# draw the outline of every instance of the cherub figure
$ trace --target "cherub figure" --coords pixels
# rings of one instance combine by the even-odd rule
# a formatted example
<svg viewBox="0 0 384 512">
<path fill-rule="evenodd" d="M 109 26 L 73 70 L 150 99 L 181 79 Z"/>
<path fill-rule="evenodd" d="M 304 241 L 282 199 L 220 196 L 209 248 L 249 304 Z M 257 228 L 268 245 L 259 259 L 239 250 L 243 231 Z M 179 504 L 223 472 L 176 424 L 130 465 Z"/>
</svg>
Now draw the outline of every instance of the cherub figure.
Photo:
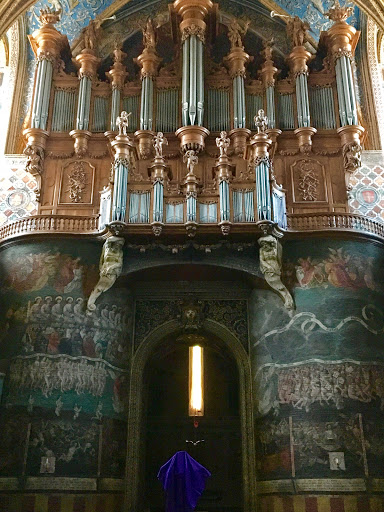
<svg viewBox="0 0 384 512">
<path fill-rule="evenodd" d="M 32 144 L 28 143 L 23 153 L 27 156 L 27 160 L 25 170 L 34 176 L 42 174 L 43 170 L 43 163 L 44 155 L 43 150 L 36 146 Z"/>
<path fill-rule="evenodd" d="M 293 17 L 289 18 L 287 25 L 287 32 L 288 36 L 292 41 L 294 47 L 299 46 L 303 46 L 307 39 L 307 33 L 310 27 L 307 21 L 302 21 L 298 16 Z"/>
<path fill-rule="evenodd" d="M 168 141 L 164 136 L 163 132 L 158 132 L 156 136 L 155 136 L 153 140 L 153 144 L 155 151 L 155 157 L 158 158 L 163 158 L 163 144 L 168 145 Z"/>
<path fill-rule="evenodd" d="M 126 111 L 122 111 L 120 115 L 121 116 L 118 116 L 116 120 L 116 124 L 119 130 L 119 135 L 127 135 L 128 121 L 129 116 L 133 113 L 127 113 Z"/>
<path fill-rule="evenodd" d="M 266 130 L 268 126 L 268 119 L 263 109 L 259 109 L 258 113 L 254 118 L 254 122 L 257 129 L 257 133 L 264 133 Z"/>
<path fill-rule="evenodd" d="M 216 138 L 216 146 L 219 148 L 220 152 L 220 157 L 225 156 L 227 156 L 227 152 L 230 145 L 230 140 L 227 136 L 227 132 L 225 131 L 221 131 L 220 135 L 221 136 Z"/>
<path fill-rule="evenodd" d="M 188 172 L 186 176 L 193 175 L 194 171 L 194 167 L 198 164 L 198 156 L 197 156 L 195 151 L 193 150 L 188 150 L 185 154 L 183 158 L 183 161 L 187 163 L 187 168 Z"/>
<path fill-rule="evenodd" d="M 155 49 L 156 45 L 156 36 L 153 22 L 151 18 L 148 18 L 146 25 L 146 26 L 143 30 L 143 44 L 146 49 Z"/>
<path fill-rule="evenodd" d="M 228 28 L 228 37 L 230 41 L 231 45 L 231 51 L 235 49 L 235 48 L 239 48 L 244 49 L 242 38 L 246 33 L 250 24 L 249 20 L 245 22 L 243 26 L 241 26 L 237 19 L 233 18 Z"/>
</svg>

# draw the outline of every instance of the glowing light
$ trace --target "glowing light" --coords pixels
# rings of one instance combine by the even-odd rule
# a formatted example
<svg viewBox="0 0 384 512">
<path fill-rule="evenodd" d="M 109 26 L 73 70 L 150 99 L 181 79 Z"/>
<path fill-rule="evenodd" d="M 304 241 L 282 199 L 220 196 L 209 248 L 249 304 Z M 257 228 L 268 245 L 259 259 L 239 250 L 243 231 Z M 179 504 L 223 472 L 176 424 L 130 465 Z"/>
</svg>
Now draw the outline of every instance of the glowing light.
<svg viewBox="0 0 384 512">
<path fill-rule="evenodd" d="M 189 416 L 203 416 L 204 412 L 203 387 L 203 348 L 197 345 L 189 348 Z"/>
</svg>

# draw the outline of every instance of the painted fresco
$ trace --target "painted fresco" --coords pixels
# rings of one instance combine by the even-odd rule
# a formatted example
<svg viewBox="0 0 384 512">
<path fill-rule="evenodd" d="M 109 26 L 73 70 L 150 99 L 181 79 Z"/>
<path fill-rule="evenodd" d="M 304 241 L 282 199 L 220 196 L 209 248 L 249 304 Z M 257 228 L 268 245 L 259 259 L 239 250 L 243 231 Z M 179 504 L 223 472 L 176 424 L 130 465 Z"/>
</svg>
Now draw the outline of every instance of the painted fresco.
<svg viewBox="0 0 384 512">
<path fill-rule="evenodd" d="M 319 476 L 333 478 L 361 476 L 364 472 L 362 444 L 358 418 L 354 417 L 347 417 L 340 415 L 332 415 L 327 422 L 322 418 L 315 418 L 293 421 L 292 435 L 294 448 L 295 474 L 297 478 L 315 478 Z M 344 463 L 339 469 L 331 469 L 330 456 L 334 453 L 343 453 Z"/>
<path fill-rule="evenodd" d="M 114 419 L 106 418 L 103 422 L 102 447 L 101 476 L 112 478 L 124 478 L 125 471 L 127 434 L 127 423 Z"/>
<path fill-rule="evenodd" d="M 26 413 L 13 410 L 9 411 L 5 410 L 1 410 L 0 417 L 0 430 L 1 434 L 0 451 L 0 476 L 18 476 L 22 475 L 28 434 L 28 417 Z"/>
<path fill-rule="evenodd" d="M 371 414 L 366 416 L 364 423 L 364 431 L 366 451 L 370 476 L 375 477 L 383 477 L 384 457 L 384 415 L 382 414 Z"/>
<path fill-rule="evenodd" d="M 40 475 L 44 469 L 42 466 L 44 459 L 54 458 L 55 468 L 54 472 L 56 476 L 87 476 L 89 477 L 97 475 L 97 458 L 99 438 L 99 426 L 95 423 L 80 421 L 73 421 L 73 418 L 51 420 L 37 419 L 32 422 L 27 465 L 27 473 L 30 475 Z"/>
<path fill-rule="evenodd" d="M 14 446 L 1 461 L 0 475 L 21 475 L 22 469 L 29 475 L 53 474 L 57 476 L 98 476 L 99 442 L 113 458 L 120 448 L 125 455 L 126 427 L 105 429 L 109 439 L 102 440 L 102 424 L 110 419 L 113 426 L 126 424 L 129 389 L 129 369 L 131 354 L 132 304 L 126 290 L 107 292 L 98 302 L 96 310 L 89 314 L 86 309 L 87 298 L 98 278 L 98 260 L 101 248 L 100 244 L 82 243 L 81 248 L 74 243 L 58 243 L 48 247 L 31 244 L 9 248 L 1 254 L 0 267 L 2 276 L 1 301 L 6 306 L 0 338 L 0 359 L 9 359 L 2 400 L 5 424 L 3 429 L 6 447 Z M 105 475 L 118 478 L 124 473 L 125 457 L 118 457 L 115 462 L 105 455 Z M 25 438 L 27 430 L 29 434 L 28 448 L 25 453 Z M 48 467 L 42 468 L 43 457 Z M 17 411 L 25 410 L 23 418 Z M 121 419 L 116 425 L 113 419 Z"/>
<path fill-rule="evenodd" d="M 288 418 L 284 418 L 280 420 L 271 420 L 264 422 L 260 425 L 256 424 L 257 435 L 256 436 L 256 445 L 257 453 L 261 455 L 257 459 L 257 471 L 259 479 L 265 479 L 290 478 L 292 465 L 290 447 L 290 431 Z"/>
<path fill-rule="evenodd" d="M 329 241 L 325 244 L 314 240 L 284 245 L 285 271 L 283 279 L 293 294 L 296 308 L 292 316 L 288 314 L 279 298 L 267 290 L 254 290 L 250 301 L 251 347 L 255 389 L 256 438 L 260 444 L 264 438 L 270 436 L 271 444 L 264 444 L 264 451 L 276 465 L 275 470 L 267 465 L 258 475 L 265 480 L 284 477 L 284 471 L 288 471 L 288 458 L 282 457 L 291 443 L 292 476 L 299 478 L 344 478 L 363 477 L 368 473 L 382 478 L 384 470 L 383 452 L 379 447 L 384 435 L 378 421 L 371 419 L 383 416 L 384 405 L 384 323 L 383 254 L 377 246 L 349 242 Z M 289 425 L 290 420 L 289 443 L 281 444 L 282 437 L 277 425 Z M 332 453 L 346 467 L 331 468 Z"/>
</svg>

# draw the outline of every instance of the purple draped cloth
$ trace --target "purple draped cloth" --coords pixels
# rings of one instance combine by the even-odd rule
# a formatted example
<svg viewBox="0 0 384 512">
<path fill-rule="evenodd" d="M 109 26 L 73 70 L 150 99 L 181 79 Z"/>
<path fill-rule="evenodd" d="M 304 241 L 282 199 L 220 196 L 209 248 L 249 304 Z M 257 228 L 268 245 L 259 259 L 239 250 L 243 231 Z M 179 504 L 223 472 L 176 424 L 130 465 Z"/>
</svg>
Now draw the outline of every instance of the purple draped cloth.
<svg viewBox="0 0 384 512">
<path fill-rule="evenodd" d="M 157 476 L 162 484 L 166 494 L 166 512 L 192 512 L 196 507 L 198 500 L 205 488 L 205 481 L 211 474 L 206 468 L 201 465 L 185 451 L 179 451 L 167 462 L 161 467 Z"/>
</svg>

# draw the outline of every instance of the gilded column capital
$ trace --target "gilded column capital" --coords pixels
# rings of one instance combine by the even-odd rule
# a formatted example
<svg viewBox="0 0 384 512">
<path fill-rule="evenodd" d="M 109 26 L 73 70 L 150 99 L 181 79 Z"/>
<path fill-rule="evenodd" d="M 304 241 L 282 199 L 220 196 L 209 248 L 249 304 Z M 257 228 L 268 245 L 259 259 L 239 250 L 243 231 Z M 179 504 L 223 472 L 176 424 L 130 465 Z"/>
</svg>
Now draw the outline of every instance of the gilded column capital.
<svg viewBox="0 0 384 512">
<path fill-rule="evenodd" d="M 266 132 L 261 132 L 255 134 L 250 140 L 250 144 L 253 151 L 253 156 L 252 160 L 261 162 L 265 159 L 269 159 L 269 150 L 272 144 L 272 140 L 271 140 Z"/>
<path fill-rule="evenodd" d="M 356 30 L 353 26 L 349 25 L 344 21 L 337 21 L 327 32 L 327 39 L 329 52 L 333 61 L 335 61 L 342 56 L 346 56 L 350 58 L 353 58 L 358 40 L 361 32 Z"/>
<path fill-rule="evenodd" d="M 290 67 L 290 71 L 294 78 L 302 74 L 308 75 L 308 65 L 309 61 L 315 57 L 310 52 L 306 50 L 304 46 L 295 46 L 290 54 L 288 58 L 288 62 Z"/>
<path fill-rule="evenodd" d="M 327 32 L 327 36 L 329 51 L 333 60 L 335 61 L 342 56 L 353 57 L 360 33 L 352 26 L 348 24 L 346 20 L 353 14 L 353 7 L 345 5 L 342 7 L 338 0 L 335 0 L 334 4 L 325 15 L 335 23 L 332 26 Z"/>
<path fill-rule="evenodd" d="M 157 74 L 159 66 L 162 60 L 157 54 L 154 48 L 144 48 L 143 52 L 136 58 L 134 60 L 141 68 L 141 78 L 150 77 L 154 78 Z"/>
<path fill-rule="evenodd" d="M 58 59 L 61 51 L 64 46 L 68 45 L 68 41 L 67 37 L 59 32 L 54 26 L 59 20 L 61 11 L 56 11 L 48 8 L 40 10 L 40 18 L 41 28 L 35 30 L 31 36 L 28 35 L 33 52 L 39 61 L 44 59 L 52 61 L 52 62 Z"/>
<path fill-rule="evenodd" d="M 230 52 L 224 59 L 224 64 L 228 67 L 229 73 L 232 78 L 239 76 L 245 77 L 246 71 L 246 64 L 253 61 L 253 57 L 246 53 L 243 48 L 239 47 L 234 47 Z"/>
<path fill-rule="evenodd" d="M 180 29 L 182 36 L 182 40 L 184 40 L 190 36 L 195 35 L 204 42 L 205 38 L 206 24 L 204 20 L 205 18 L 213 7 L 213 2 L 210 0 L 175 0 L 173 3 L 173 10 L 183 18 L 180 24 Z"/>
<path fill-rule="evenodd" d="M 94 50 L 85 48 L 80 54 L 79 53 L 73 61 L 78 68 L 78 73 L 79 79 L 86 77 L 92 80 L 95 78 L 97 71 L 98 66 L 101 61 L 101 59 L 96 56 Z"/>
<path fill-rule="evenodd" d="M 118 134 L 111 143 L 111 147 L 113 148 L 115 157 L 114 160 L 115 164 L 118 163 L 122 163 L 126 166 L 128 166 L 130 161 L 130 154 L 133 147 L 133 143 L 131 139 L 126 135 L 122 134 Z"/>
</svg>

